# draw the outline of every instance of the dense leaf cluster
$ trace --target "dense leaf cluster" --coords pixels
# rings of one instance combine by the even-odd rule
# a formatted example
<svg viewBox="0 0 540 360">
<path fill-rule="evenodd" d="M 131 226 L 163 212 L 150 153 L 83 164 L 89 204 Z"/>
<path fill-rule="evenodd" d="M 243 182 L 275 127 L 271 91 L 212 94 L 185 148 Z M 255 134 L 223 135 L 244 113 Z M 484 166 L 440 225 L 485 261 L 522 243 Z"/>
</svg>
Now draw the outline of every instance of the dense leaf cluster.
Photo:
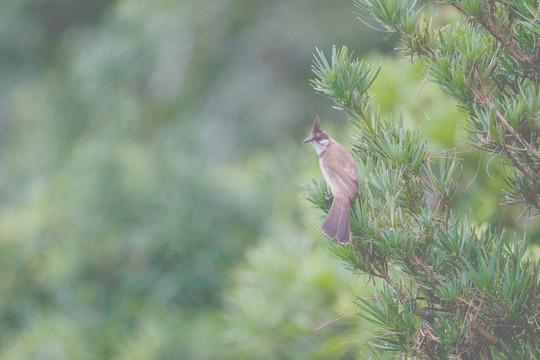
<svg viewBox="0 0 540 360">
<path fill-rule="evenodd" d="M 455 99 L 467 115 L 468 129 L 467 141 L 477 148 L 499 156 L 516 170 L 507 176 L 507 202 L 511 204 L 521 203 L 537 212 L 540 207 L 540 28 L 538 0 L 476 0 L 442 1 L 458 10 L 463 16 L 463 20 L 440 27 L 435 27 L 436 18 L 425 19 L 423 9 L 416 0 L 358 0 L 354 3 L 367 15 L 374 18 L 387 32 L 399 34 L 403 41 L 403 52 L 413 59 L 417 57 L 425 66 L 434 82 L 438 83 L 449 96 Z"/>
<path fill-rule="evenodd" d="M 318 51 L 313 68 L 316 78 L 312 82 L 316 91 L 334 101 L 336 108 L 349 114 L 355 127 L 353 151 L 358 163 L 360 192 L 351 214 L 352 247 L 345 247 L 329 242 L 330 251 L 353 271 L 383 279 L 386 285 L 371 299 L 358 298 L 359 313 L 377 325 L 372 346 L 394 355 L 434 359 L 522 358 L 540 358 L 540 339 L 538 335 L 540 281 L 538 262 L 526 258 L 526 238 L 506 236 L 505 232 L 489 227 L 476 228 L 463 214 L 454 212 L 451 207 L 462 171 L 454 150 L 448 150 L 438 154 L 429 154 L 425 141 L 419 131 L 404 129 L 402 121 L 384 118 L 373 104 L 367 91 L 378 71 L 355 59 L 346 48 L 334 49 L 330 60 Z M 326 198 L 327 184 L 315 182 L 313 187 L 308 187 L 308 200 L 324 212 L 328 212 L 331 201 Z M 456 41 L 448 56 L 459 60 L 467 55 L 462 53 L 467 46 Z M 502 50 L 482 33 L 483 44 L 474 44 L 497 52 Z M 450 88 L 465 99 L 474 98 L 474 92 L 461 94 L 455 85 Z M 371 12 L 383 8 L 382 2 L 371 1 Z M 436 62 L 432 60 L 430 67 L 434 69 Z M 476 81 L 466 76 L 466 81 Z M 531 79 L 522 82 L 531 84 Z M 480 106 L 473 101 L 471 106 Z M 470 89 L 470 84 L 462 89 Z"/>
</svg>

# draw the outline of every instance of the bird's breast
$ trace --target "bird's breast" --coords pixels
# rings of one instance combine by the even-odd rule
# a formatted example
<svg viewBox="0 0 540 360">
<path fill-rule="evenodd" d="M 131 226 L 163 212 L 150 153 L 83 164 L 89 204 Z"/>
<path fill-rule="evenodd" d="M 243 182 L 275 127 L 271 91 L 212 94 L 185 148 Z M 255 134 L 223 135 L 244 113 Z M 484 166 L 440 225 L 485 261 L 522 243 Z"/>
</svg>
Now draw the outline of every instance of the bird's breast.
<svg viewBox="0 0 540 360">
<path fill-rule="evenodd" d="M 332 179 L 332 178 L 328 172 L 325 165 L 324 164 L 324 157 L 320 157 L 319 159 L 319 163 L 321 171 L 326 182 L 330 188 L 333 194 L 335 194 L 335 184 L 333 184 Z"/>
</svg>

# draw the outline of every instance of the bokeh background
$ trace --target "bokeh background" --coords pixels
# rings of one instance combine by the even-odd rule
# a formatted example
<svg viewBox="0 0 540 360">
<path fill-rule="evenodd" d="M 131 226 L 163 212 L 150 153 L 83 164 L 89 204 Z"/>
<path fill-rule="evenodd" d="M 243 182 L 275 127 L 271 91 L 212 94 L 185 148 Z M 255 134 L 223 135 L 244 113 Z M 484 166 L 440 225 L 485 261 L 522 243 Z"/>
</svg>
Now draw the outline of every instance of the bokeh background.
<svg viewBox="0 0 540 360">
<path fill-rule="evenodd" d="M 2 0 L 0 10 L 0 359 L 361 359 L 361 348 L 369 339 L 369 324 L 353 313 L 353 296 L 370 296 L 366 278 L 347 271 L 326 251 L 325 241 L 317 228 L 321 215 L 303 199 L 303 185 L 321 177 L 315 152 L 301 141 L 309 132 L 316 113 L 321 116 L 324 128 L 348 145 L 350 130 L 345 115 L 331 109 L 331 103 L 312 92 L 309 82 L 315 46 L 329 54 L 332 45 L 346 45 L 359 56 L 383 67 L 373 87 L 374 100 L 387 115 L 403 112 L 407 126 L 419 127 L 429 139 L 432 152 L 456 146 L 464 161 L 464 175 L 456 206 L 480 224 L 503 225 L 522 233 L 525 216 L 520 208 L 501 208 L 503 181 L 498 159 L 483 157 L 459 140 L 465 119 L 420 68 L 394 51 L 398 41 L 359 22 L 351 0 Z M 533 242 L 539 235 L 538 222 L 527 225 Z"/>
</svg>

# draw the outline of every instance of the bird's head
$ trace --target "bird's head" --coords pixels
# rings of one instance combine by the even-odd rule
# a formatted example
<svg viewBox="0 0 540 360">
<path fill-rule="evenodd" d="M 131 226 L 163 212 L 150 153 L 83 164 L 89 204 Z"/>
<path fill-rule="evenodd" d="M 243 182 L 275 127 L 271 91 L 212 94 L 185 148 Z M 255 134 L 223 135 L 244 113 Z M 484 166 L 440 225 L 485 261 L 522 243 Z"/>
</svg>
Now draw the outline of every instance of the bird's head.
<svg viewBox="0 0 540 360">
<path fill-rule="evenodd" d="M 303 141 L 303 143 L 311 143 L 319 155 L 326 150 L 330 142 L 330 138 L 328 134 L 324 131 L 322 129 L 320 125 L 320 119 L 318 115 L 317 115 L 314 122 L 310 136 Z"/>
</svg>

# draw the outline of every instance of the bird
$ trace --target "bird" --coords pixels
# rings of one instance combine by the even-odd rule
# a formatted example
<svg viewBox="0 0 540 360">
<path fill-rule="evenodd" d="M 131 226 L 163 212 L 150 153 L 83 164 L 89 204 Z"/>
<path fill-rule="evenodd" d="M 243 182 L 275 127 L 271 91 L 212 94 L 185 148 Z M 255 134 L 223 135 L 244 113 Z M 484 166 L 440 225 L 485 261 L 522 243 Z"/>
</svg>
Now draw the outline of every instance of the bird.
<svg viewBox="0 0 540 360">
<path fill-rule="evenodd" d="M 319 157 L 319 163 L 321 171 L 326 182 L 329 185 L 333 198 L 330 210 L 322 226 L 322 231 L 330 239 L 337 239 L 337 243 L 345 245 L 351 242 L 350 221 L 350 212 L 352 203 L 357 197 L 359 190 L 358 173 L 355 161 L 351 153 L 342 145 L 336 141 L 321 128 L 319 115 L 317 115 L 313 124 L 311 134 L 302 143 L 310 143 L 315 149 Z"/>
</svg>

